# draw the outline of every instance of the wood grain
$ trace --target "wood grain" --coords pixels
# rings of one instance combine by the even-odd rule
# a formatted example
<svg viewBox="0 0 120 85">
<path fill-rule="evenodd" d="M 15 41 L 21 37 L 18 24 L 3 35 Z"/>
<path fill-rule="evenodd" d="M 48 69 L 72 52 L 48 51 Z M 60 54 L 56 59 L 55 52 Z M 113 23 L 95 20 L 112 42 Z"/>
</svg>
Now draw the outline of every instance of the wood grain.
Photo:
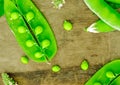
<svg viewBox="0 0 120 85">
<path fill-rule="evenodd" d="M 84 84 L 96 71 L 100 69 L 103 65 L 112 60 L 117 59 L 120 57 L 120 44 L 119 46 L 120 40 L 120 33 L 116 31 L 115 32 L 107 33 L 103 33 L 97 34 L 89 33 L 84 31 L 84 28 L 88 26 L 94 22 L 98 19 L 96 15 L 91 12 L 84 3 L 83 0 L 66 0 L 66 3 L 62 9 L 58 10 L 53 8 L 52 3 L 51 5 L 51 0 L 33 0 L 33 1 L 36 5 L 43 13 L 47 19 L 51 26 L 54 33 L 55 34 L 58 45 L 58 51 L 56 55 L 52 61 L 51 60 L 51 65 L 49 65 L 45 63 L 36 63 L 32 61 L 30 61 L 28 65 L 21 64 L 20 61 L 20 56 L 24 55 L 24 53 L 17 43 L 12 33 L 9 28 L 5 19 L 3 16 L 0 20 L 0 72 L 7 72 L 11 74 L 19 84 L 20 85 L 84 85 Z M 70 20 L 73 24 L 73 30 L 69 32 L 65 31 L 62 26 L 64 20 Z M 83 59 L 87 59 L 89 61 L 90 67 L 88 71 L 82 71 L 79 66 L 81 62 Z M 55 64 L 59 64 L 60 65 L 62 69 L 60 73 L 52 73 L 51 70 L 51 66 Z M 1 81 L 0 85 L 3 85 Z"/>
</svg>

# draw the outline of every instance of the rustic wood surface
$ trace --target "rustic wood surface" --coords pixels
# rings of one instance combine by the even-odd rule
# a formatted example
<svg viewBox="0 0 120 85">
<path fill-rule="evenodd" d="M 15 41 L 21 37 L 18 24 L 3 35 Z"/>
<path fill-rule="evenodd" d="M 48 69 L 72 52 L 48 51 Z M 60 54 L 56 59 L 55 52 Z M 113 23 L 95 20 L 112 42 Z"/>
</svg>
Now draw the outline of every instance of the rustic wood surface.
<svg viewBox="0 0 120 85">
<path fill-rule="evenodd" d="M 112 60 L 117 59 L 119 59 L 120 55 L 120 44 L 119 46 L 120 40 L 120 33 L 117 31 L 109 33 L 103 33 L 97 34 L 89 33 L 84 31 L 84 28 L 88 26 L 94 22 L 98 19 L 96 15 L 91 12 L 84 3 L 83 0 L 66 0 L 66 3 L 63 8 L 59 10 L 54 8 L 52 4 L 51 3 L 52 0 L 33 0 L 33 1 L 36 5 L 43 13 L 47 19 L 51 26 L 53 30 L 57 40 L 58 46 L 58 51 L 56 55 L 50 63 L 52 64 L 50 66 L 46 63 L 36 63 L 31 60 L 30 61 L 28 65 L 23 65 L 25 64 L 20 63 L 20 56 L 24 55 L 24 53 L 19 46 L 16 41 L 13 35 L 8 26 L 4 16 L 0 19 L 0 73 L 4 72 L 8 72 L 18 83 L 20 85 L 84 85 L 85 82 L 98 70 L 105 64 Z M 64 30 L 62 24 L 64 20 L 70 20 L 73 24 L 73 30 L 68 32 Z M 82 71 L 80 68 L 80 64 L 83 59 L 87 59 L 89 62 L 90 67 L 88 71 Z M 51 67 L 53 65 L 56 64 L 60 65 L 62 69 L 59 73 L 55 73 L 51 72 Z M 1 78 L 0 79 L 0 85 L 3 85 Z"/>
</svg>

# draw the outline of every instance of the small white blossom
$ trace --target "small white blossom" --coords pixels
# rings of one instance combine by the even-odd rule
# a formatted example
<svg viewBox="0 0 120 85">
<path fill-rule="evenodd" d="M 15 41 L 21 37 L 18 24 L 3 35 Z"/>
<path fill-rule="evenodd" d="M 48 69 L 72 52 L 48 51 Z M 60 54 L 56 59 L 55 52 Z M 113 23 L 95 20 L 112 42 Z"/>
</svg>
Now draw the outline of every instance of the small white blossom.
<svg viewBox="0 0 120 85">
<path fill-rule="evenodd" d="M 60 8 L 64 5 L 62 4 L 65 4 L 65 0 L 52 0 L 52 2 L 51 2 L 54 6 L 54 8 L 62 9 Z"/>
</svg>

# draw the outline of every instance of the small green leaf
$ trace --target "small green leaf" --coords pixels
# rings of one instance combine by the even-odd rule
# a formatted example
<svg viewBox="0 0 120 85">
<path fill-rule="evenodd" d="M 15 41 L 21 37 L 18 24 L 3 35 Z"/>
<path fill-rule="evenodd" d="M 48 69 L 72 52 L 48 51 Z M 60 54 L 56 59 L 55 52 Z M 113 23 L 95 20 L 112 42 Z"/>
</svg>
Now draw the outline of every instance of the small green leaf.
<svg viewBox="0 0 120 85">
<path fill-rule="evenodd" d="M 3 73 L 1 74 L 3 82 L 5 85 L 18 85 L 13 79 L 12 77 L 11 79 L 7 73 Z"/>
</svg>

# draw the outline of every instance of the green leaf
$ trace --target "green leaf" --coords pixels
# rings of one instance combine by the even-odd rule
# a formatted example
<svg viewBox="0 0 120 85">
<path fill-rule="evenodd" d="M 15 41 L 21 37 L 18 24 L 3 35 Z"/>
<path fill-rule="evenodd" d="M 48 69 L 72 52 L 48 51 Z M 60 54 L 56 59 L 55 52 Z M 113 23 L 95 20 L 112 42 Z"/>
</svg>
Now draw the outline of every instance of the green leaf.
<svg viewBox="0 0 120 85">
<path fill-rule="evenodd" d="M 1 74 L 4 85 L 19 85 L 12 79 L 14 78 L 11 78 L 7 73 L 3 73 Z"/>
</svg>

